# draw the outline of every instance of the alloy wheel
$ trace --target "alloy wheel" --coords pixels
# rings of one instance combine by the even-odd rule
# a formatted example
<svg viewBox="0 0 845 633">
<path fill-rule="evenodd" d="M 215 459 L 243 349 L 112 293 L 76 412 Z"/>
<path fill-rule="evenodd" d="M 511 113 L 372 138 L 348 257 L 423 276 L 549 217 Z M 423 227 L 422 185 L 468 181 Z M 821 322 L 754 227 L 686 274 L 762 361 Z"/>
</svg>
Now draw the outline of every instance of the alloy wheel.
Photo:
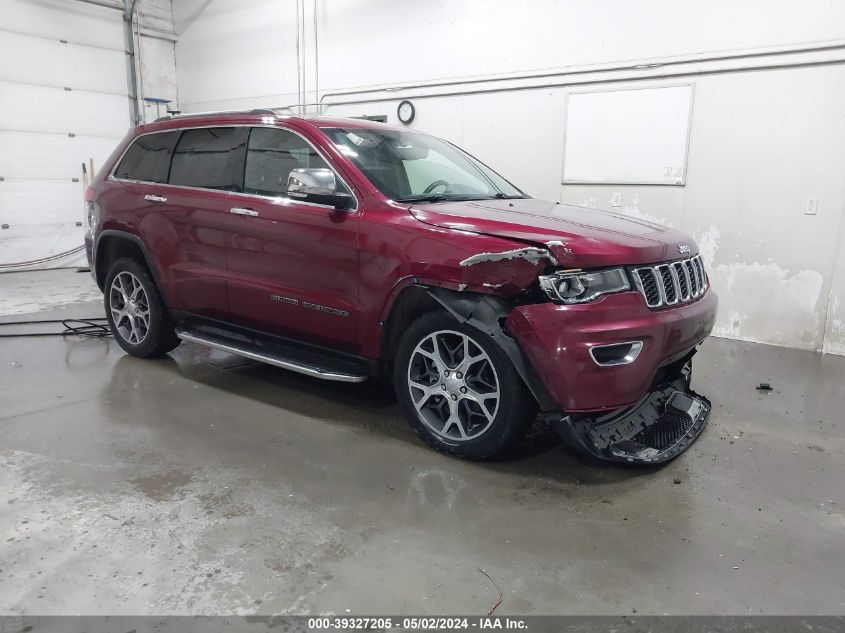
<svg viewBox="0 0 845 633">
<path fill-rule="evenodd" d="M 149 330 L 150 312 L 148 297 L 139 279 L 131 273 L 125 271 L 117 274 L 112 281 L 109 294 L 109 304 L 115 328 L 121 337 L 130 344 L 137 345 L 141 344 L 145 339 Z"/>
<path fill-rule="evenodd" d="M 490 357 L 469 335 L 449 330 L 441 330 L 428 335 L 420 341 L 411 354 L 407 377 L 412 402 L 420 419 L 437 435 L 451 442 L 472 440 L 482 435 L 494 421 L 500 402 L 500 389 L 499 380 Z"/>
</svg>

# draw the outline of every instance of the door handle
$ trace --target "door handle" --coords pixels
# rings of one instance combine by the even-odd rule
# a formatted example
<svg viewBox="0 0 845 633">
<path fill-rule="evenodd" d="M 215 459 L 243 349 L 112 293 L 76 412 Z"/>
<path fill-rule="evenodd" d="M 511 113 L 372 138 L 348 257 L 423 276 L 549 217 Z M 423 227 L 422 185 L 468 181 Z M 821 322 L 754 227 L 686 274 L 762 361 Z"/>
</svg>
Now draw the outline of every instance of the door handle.
<svg viewBox="0 0 845 633">
<path fill-rule="evenodd" d="M 236 207 L 230 209 L 230 213 L 238 215 L 256 217 L 260 214 L 258 212 L 251 209 L 245 208 L 240 208 Z"/>
<path fill-rule="evenodd" d="M 148 194 L 143 197 L 146 201 L 162 203 L 167 203 L 167 198 L 163 196 Z"/>
</svg>

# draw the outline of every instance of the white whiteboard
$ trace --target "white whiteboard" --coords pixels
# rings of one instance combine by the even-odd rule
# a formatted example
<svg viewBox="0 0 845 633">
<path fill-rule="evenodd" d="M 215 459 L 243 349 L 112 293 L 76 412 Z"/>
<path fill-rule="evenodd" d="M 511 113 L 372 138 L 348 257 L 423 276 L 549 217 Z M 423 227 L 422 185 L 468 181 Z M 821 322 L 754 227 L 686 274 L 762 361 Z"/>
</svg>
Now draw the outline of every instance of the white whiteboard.
<svg viewBox="0 0 845 633">
<path fill-rule="evenodd" d="M 685 183 L 687 154 L 693 91 L 693 85 L 688 85 L 579 93 L 572 93 L 568 96 L 564 156 L 563 183 L 633 184 L 680 185 Z"/>
</svg>

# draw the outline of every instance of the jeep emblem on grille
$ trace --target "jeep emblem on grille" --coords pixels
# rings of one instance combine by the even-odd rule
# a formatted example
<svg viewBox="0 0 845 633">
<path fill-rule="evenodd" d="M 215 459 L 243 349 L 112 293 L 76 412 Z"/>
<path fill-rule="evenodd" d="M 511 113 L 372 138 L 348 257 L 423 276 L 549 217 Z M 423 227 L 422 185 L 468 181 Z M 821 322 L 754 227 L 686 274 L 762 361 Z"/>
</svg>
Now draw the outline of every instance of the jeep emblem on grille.
<svg viewBox="0 0 845 633">
<path fill-rule="evenodd" d="M 689 254 L 690 252 L 690 247 L 686 244 L 678 244 L 678 249 L 681 254 Z"/>
</svg>

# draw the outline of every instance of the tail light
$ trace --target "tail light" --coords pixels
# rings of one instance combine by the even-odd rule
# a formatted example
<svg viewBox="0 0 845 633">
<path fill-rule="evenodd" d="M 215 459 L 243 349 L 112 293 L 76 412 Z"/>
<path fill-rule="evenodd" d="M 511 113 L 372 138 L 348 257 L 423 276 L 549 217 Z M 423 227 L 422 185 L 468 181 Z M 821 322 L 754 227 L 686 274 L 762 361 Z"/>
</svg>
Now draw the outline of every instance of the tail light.
<svg viewBox="0 0 845 633">
<path fill-rule="evenodd" d="M 94 195 L 92 187 L 89 186 L 85 192 L 85 225 L 89 236 L 93 236 L 96 231 L 99 219 L 99 209 L 97 204 L 93 200 Z"/>
</svg>

